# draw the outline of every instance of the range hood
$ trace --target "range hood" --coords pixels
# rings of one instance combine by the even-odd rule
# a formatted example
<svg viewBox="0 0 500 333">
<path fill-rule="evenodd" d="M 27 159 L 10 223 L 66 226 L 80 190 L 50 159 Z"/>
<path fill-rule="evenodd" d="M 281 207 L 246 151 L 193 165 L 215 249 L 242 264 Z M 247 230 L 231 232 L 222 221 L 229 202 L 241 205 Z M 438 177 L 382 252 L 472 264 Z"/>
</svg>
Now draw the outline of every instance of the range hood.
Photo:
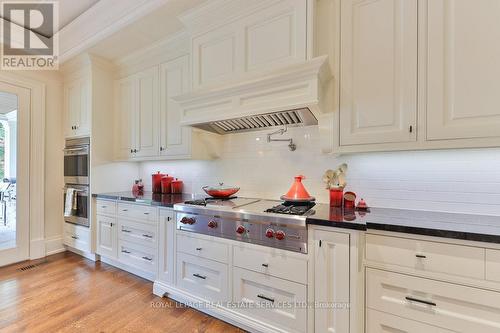
<svg viewBox="0 0 500 333">
<path fill-rule="evenodd" d="M 181 125 L 193 127 L 220 134 L 226 134 L 257 130 L 279 126 L 300 126 L 317 125 L 319 115 L 330 111 L 327 102 L 326 85 L 331 76 L 326 55 L 314 59 L 257 75 L 246 75 L 230 82 L 201 89 L 182 95 L 173 98 L 179 105 L 181 109 Z"/>
</svg>

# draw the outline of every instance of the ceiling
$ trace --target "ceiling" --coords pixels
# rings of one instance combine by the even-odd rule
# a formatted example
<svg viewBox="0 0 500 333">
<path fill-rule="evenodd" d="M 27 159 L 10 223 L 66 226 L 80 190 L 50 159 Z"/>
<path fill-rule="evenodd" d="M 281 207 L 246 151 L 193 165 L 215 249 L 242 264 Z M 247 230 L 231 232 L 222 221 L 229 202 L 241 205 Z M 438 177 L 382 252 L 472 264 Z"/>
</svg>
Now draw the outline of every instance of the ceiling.
<svg viewBox="0 0 500 333">
<path fill-rule="evenodd" d="M 90 8 L 100 0 L 58 0 L 59 6 L 59 30 L 60 30 L 70 23 L 76 18 Z M 49 2 L 51 0 L 32 0 L 29 2 L 37 2 L 41 4 L 45 2 Z M 46 33 L 34 29 L 33 31 L 41 34 L 48 38 L 52 36 L 46 36 Z M 26 2 L 26 0 L 13 0 L 13 2 Z M 22 22 L 13 22 L 20 24 L 20 26 Z M 26 27 L 25 25 L 22 26 Z"/>
<path fill-rule="evenodd" d="M 162 7 L 150 14 L 138 20 L 121 30 L 99 42 L 88 51 L 98 56 L 111 60 L 115 60 L 125 56 L 158 41 L 183 29 L 183 25 L 177 17 L 180 14 L 206 1 L 207 0 L 170 0 Z"/>
<path fill-rule="evenodd" d="M 0 114 L 5 114 L 15 110 L 17 110 L 17 96 L 6 92 L 1 92 L 0 90 Z"/>
</svg>

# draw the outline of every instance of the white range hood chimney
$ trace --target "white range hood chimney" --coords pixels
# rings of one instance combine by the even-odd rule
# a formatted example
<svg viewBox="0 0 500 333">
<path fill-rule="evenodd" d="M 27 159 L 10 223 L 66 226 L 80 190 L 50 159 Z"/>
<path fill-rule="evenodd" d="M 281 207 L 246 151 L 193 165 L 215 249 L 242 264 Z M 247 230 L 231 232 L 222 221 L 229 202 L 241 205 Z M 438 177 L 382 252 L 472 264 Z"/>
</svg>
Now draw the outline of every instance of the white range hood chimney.
<svg viewBox="0 0 500 333">
<path fill-rule="evenodd" d="M 226 134 L 259 129 L 276 126 L 305 126 L 318 124 L 317 120 L 320 114 L 329 111 L 325 102 L 326 84 L 331 78 L 327 56 L 323 56 L 258 75 L 248 75 L 239 80 L 213 86 L 172 98 L 178 102 L 182 111 L 181 125 L 186 125 L 221 134 Z"/>
</svg>

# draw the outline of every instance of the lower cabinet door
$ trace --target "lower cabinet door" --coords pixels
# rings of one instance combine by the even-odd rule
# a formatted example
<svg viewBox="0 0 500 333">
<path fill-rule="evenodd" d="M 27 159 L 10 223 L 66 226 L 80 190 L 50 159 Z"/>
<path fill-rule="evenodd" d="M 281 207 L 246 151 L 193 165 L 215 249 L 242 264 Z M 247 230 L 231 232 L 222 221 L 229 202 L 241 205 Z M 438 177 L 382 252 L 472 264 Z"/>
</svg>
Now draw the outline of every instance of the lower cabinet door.
<svg viewBox="0 0 500 333">
<path fill-rule="evenodd" d="M 117 242 L 116 225 L 115 218 L 109 217 L 107 216 L 97 215 L 97 253 L 102 256 L 112 258 L 117 258 Z"/>
<path fill-rule="evenodd" d="M 158 279 L 163 282 L 171 285 L 174 284 L 175 251 L 175 239 L 176 241 L 175 232 L 176 230 L 175 215 L 174 211 L 161 208 L 160 213 L 159 240 L 159 246 L 161 246 L 159 253 L 159 266 Z"/>
<path fill-rule="evenodd" d="M 230 299 L 228 279 L 228 266 L 218 262 L 186 254 L 181 252 L 177 252 L 177 287 L 189 293 L 207 300 L 215 302 L 226 302 Z"/>
<path fill-rule="evenodd" d="M 314 248 L 315 258 L 315 285 L 314 283 L 315 295 L 314 299 L 318 304 L 315 310 L 315 332 L 324 332 L 349 333 L 350 313 L 349 307 L 350 301 L 350 275 L 349 271 L 350 267 L 350 238 L 349 234 L 329 231 L 314 230 L 314 240 L 315 244 Z"/>
<path fill-rule="evenodd" d="M 453 331 L 447 330 L 417 322 L 374 310 L 368 309 L 366 316 L 366 333 L 453 333 Z"/>
<path fill-rule="evenodd" d="M 119 240 L 118 243 L 118 257 L 120 261 L 125 264 L 133 267 L 138 268 L 144 271 L 156 274 L 157 270 L 157 248 L 151 248 L 143 246 L 130 242 Z"/>
<path fill-rule="evenodd" d="M 269 276 L 259 273 L 235 267 L 233 270 L 233 302 L 241 305 L 238 310 L 265 323 L 282 329 L 288 332 L 306 332 L 307 324 L 307 289 L 305 285 Z"/>
</svg>

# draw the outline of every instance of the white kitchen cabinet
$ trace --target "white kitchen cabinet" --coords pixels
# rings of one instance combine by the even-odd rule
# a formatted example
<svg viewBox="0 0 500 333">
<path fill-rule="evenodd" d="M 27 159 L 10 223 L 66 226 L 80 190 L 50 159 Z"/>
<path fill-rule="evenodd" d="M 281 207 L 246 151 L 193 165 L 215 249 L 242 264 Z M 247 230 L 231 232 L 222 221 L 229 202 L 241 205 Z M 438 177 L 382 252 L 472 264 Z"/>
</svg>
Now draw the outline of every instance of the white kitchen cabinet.
<svg viewBox="0 0 500 333">
<path fill-rule="evenodd" d="M 135 144 L 135 135 L 134 116 L 135 94 L 135 84 L 133 76 L 117 81 L 115 84 L 114 90 L 115 98 L 115 136 L 114 140 L 115 158 L 122 159 L 131 158 L 133 155 L 133 151 Z"/>
<path fill-rule="evenodd" d="M 340 146 L 408 142 L 416 141 L 417 99 L 417 0 L 376 0 L 372 1 L 356 0 L 342 0 L 341 5 L 342 18 L 341 23 L 340 106 Z"/>
<path fill-rule="evenodd" d="M 119 201 L 101 200 L 97 200 L 96 205 L 97 209 L 96 224 L 97 254 L 101 255 L 101 260 L 107 263 L 150 280 L 154 280 L 157 276 L 160 255 L 158 251 L 159 247 L 158 208 L 153 206 Z"/>
<path fill-rule="evenodd" d="M 65 82 L 64 87 L 65 124 L 65 136 L 69 138 L 73 137 L 90 136 L 91 119 L 91 105 L 92 101 L 91 96 L 91 81 L 90 74 L 85 72 L 80 76 L 71 79 Z"/>
<path fill-rule="evenodd" d="M 314 312 L 314 322 L 315 332 L 324 332 L 349 333 L 350 309 L 349 311 L 350 297 L 350 235 L 348 234 L 318 230 L 314 230 L 314 240 L 315 244 L 314 253 L 315 266 L 314 273 L 315 278 L 314 285 L 314 298 L 316 303 L 323 304 L 323 307 L 317 307 Z M 335 304 L 337 308 L 328 307 L 327 305 Z"/>
<path fill-rule="evenodd" d="M 500 135 L 500 64 L 498 60 L 500 56 L 500 3 L 496 0 L 459 1 L 455 0 L 434 0 L 428 2 L 427 19 L 428 56 L 427 63 L 427 140 L 496 138 L 497 142 Z"/>
<path fill-rule="evenodd" d="M 63 243 L 68 246 L 77 250 L 79 250 L 87 253 L 91 253 L 91 236 L 90 229 L 86 227 L 69 223 L 64 223 L 64 230 Z"/>
<path fill-rule="evenodd" d="M 191 155 L 191 150 L 192 128 L 188 127 L 184 127 L 180 125 L 182 115 L 182 111 L 178 104 L 172 98 L 172 97 L 185 93 L 189 90 L 189 56 L 187 55 L 162 64 L 160 67 L 160 155 L 170 157 L 176 156 Z"/>
<path fill-rule="evenodd" d="M 108 257 L 113 258 L 117 258 L 117 229 L 116 218 L 102 215 L 96 215 L 97 233 L 97 254 Z"/>
<path fill-rule="evenodd" d="M 160 210 L 159 243 L 159 266 L 158 279 L 164 283 L 171 285 L 174 285 L 175 250 L 175 243 L 176 239 L 175 234 L 176 227 L 175 220 L 175 214 L 173 210 L 163 209 Z"/>
<path fill-rule="evenodd" d="M 306 60 L 307 54 L 307 4 L 308 0 L 284 0 L 282 1 L 239 1 L 233 6 L 227 6 L 227 1 L 214 1 L 212 5 L 204 7 L 180 19 L 193 31 L 192 43 L 192 82 L 193 88 L 197 89 L 210 84 L 220 83 L 246 73 L 255 73 L 278 68 Z M 207 23 L 217 22 L 218 26 L 214 29 L 212 24 L 198 24 L 207 19 Z"/>
<path fill-rule="evenodd" d="M 117 136 L 115 138 L 115 154 L 117 158 L 144 157 L 157 156 L 159 148 L 158 134 L 159 114 L 158 87 L 159 77 L 158 68 L 156 66 L 140 72 L 115 83 L 115 123 Z"/>
</svg>

